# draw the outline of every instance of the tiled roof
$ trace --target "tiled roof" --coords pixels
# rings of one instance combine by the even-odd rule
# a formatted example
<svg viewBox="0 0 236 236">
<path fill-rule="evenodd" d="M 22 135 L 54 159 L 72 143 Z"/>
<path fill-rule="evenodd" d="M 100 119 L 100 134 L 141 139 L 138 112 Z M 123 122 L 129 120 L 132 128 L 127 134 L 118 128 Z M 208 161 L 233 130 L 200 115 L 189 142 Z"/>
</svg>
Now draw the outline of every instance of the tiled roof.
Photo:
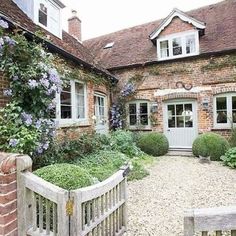
<svg viewBox="0 0 236 236">
<path fill-rule="evenodd" d="M 144 64 L 148 62 L 156 61 L 157 57 L 156 47 L 149 38 L 149 35 L 159 26 L 163 19 L 162 19 L 116 32 L 85 41 L 84 45 L 90 49 L 96 57 L 96 60 L 109 69 L 122 67 L 139 64 Z M 202 22 L 206 23 L 205 35 L 200 37 L 200 48 L 201 54 L 206 53 L 220 52 L 221 51 L 236 49 L 236 0 L 226 0 L 219 3 L 186 12 L 186 14 Z M 110 42 L 114 42 L 114 47 L 107 49 L 103 49 L 104 46 Z"/>
<path fill-rule="evenodd" d="M 63 31 L 62 38 L 62 40 L 45 30 L 33 23 L 33 21 L 11 0 L 5 0 L 0 2 L 0 13 L 3 15 L 7 17 L 12 21 L 28 31 L 34 33 L 39 30 L 45 33 L 45 35 L 49 36 L 49 40 L 57 47 L 65 51 L 81 61 L 81 64 L 85 63 L 93 68 L 96 68 L 98 72 L 101 72 L 107 74 L 108 76 L 112 76 L 108 71 L 95 62 L 94 57 L 90 52 L 89 50 L 73 37 L 69 34 L 67 32 Z"/>
</svg>

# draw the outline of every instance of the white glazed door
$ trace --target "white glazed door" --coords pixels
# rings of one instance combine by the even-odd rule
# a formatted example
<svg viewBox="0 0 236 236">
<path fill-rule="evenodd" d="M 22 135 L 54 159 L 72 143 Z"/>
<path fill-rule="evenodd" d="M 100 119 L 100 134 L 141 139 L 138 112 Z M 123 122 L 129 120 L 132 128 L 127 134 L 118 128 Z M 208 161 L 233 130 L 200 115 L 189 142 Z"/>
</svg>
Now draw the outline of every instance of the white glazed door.
<svg viewBox="0 0 236 236">
<path fill-rule="evenodd" d="M 164 124 L 165 134 L 168 139 L 170 146 L 170 148 L 192 148 L 193 141 L 197 137 L 198 133 L 197 128 L 197 115 L 196 102 L 191 101 L 189 102 L 185 101 L 187 102 L 172 102 L 165 104 L 165 109 Z"/>
<path fill-rule="evenodd" d="M 101 95 L 96 95 L 94 96 L 95 114 L 95 120 L 96 124 L 95 128 L 97 133 L 103 134 L 107 134 L 109 129 L 108 124 L 107 108 L 107 104 L 106 97 Z"/>
</svg>

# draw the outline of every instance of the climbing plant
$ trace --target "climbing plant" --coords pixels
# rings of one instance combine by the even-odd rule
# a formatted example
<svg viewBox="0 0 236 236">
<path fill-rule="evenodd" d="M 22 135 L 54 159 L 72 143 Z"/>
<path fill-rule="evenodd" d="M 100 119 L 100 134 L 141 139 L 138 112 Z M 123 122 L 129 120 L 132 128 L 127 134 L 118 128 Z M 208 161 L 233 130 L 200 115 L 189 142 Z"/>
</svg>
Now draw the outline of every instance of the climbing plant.
<svg viewBox="0 0 236 236">
<path fill-rule="evenodd" d="M 54 59 L 52 55 L 45 49 L 44 45 L 35 42 L 35 40 L 30 41 L 26 39 L 24 32 L 8 32 L 9 24 L 0 18 L 0 70 L 9 82 L 9 87 L 3 91 L 3 95 L 8 98 L 9 101 L 5 108 L 0 109 L 0 149 L 4 151 L 24 153 L 33 156 L 40 154 L 47 150 L 55 135 L 55 131 L 56 125 L 53 119 L 55 115 L 55 95 L 61 91 L 63 84 L 57 69 L 53 63 Z"/>
</svg>

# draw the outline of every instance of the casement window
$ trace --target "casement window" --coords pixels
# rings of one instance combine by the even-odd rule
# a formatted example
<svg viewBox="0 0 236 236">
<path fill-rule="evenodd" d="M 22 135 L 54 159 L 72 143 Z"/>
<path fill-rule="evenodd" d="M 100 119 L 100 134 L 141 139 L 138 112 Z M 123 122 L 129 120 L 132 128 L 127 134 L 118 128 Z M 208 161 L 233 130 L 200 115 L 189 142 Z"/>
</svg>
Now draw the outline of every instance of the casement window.
<svg viewBox="0 0 236 236">
<path fill-rule="evenodd" d="M 35 15 L 35 22 L 39 24 L 39 25 L 58 37 L 61 38 L 61 25 L 60 8 L 53 3 L 52 1 L 48 0 L 39 0 L 39 2 L 40 3 L 36 4 Z"/>
<path fill-rule="evenodd" d="M 199 55 L 199 40 L 198 31 L 189 31 L 187 32 L 174 34 L 158 38 L 157 41 L 157 50 L 158 60 L 164 60 L 177 58 L 195 55 Z"/>
<path fill-rule="evenodd" d="M 74 124 L 80 124 L 86 122 L 87 118 L 86 100 L 87 96 L 86 89 L 86 84 L 72 80 L 71 80 L 69 84 L 65 87 L 64 87 L 62 91 L 58 96 L 57 115 L 57 119 L 61 125 Z"/>
<path fill-rule="evenodd" d="M 217 128 L 231 128 L 233 124 L 236 124 L 236 93 L 230 93 L 228 94 L 221 94 L 214 97 L 214 127 Z"/>
<path fill-rule="evenodd" d="M 149 115 L 149 103 L 146 101 L 133 101 L 135 102 L 130 102 L 128 105 L 128 123 L 130 128 L 147 128 L 150 126 Z"/>
<path fill-rule="evenodd" d="M 104 125 L 107 121 L 107 108 L 106 96 L 99 93 L 95 93 L 94 100 L 94 114 L 96 118 L 96 125 Z"/>
</svg>

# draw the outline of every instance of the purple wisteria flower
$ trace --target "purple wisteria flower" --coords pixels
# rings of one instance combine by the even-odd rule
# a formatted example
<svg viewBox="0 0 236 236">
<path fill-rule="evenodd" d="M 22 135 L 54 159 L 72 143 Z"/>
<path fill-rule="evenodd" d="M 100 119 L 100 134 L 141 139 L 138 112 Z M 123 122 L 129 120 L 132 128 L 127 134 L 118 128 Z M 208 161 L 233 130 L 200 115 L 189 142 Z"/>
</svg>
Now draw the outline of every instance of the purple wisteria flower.
<svg viewBox="0 0 236 236">
<path fill-rule="evenodd" d="M 42 121 L 41 120 L 37 120 L 35 123 L 35 127 L 38 129 L 41 127 L 42 123 Z"/>
<path fill-rule="evenodd" d="M 48 88 L 50 84 L 48 79 L 44 78 L 40 79 L 40 84 L 46 88 Z"/>
<path fill-rule="evenodd" d="M 38 82 L 35 80 L 29 80 L 28 84 L 31 89 L 33 89 L 37 87 L 38 87 Z"/>
<path fill-rule="evenodd" d="M 54 69 L 50 69 L 48 72 L 49 76 L 49 80 L 53 83 L 57 85 L 60 85 L 61 84 L 61 80 L 59 75 L 56 69 L 52 68 Z"/>
<path fill-rule="evenodd" d="M 3 91 L 4 96 L 12 96 L 13 92 L 12 89 L 7 89 Z"/>
<path fill-rule="evenodd" d="M 45 150 L 47 150 L 49 147 L 49 142 L 48 141 L 44 144 L 43 144 L 42 148 Z"/>
<path fill-rule="evenodd" d="M 111 127 L 115 129 L 118 128 L 122 128 L 122 121 L 121 117 L 120 110 L 119 106 L 118 106 L 114 104 L 113 103 L 111 110 L 111 117 L 110 121 L 111 123 Z"/>
<path fill-rule="evenodd" d="M 38 154 L 42 154 L 43 152 L 43 148 L 41 144 L 37 147 L 36 151 Z"/>
<path fill-rule="evenodd" d="M 127 83 L 124 87 L 121 92 L 121 95 L 124 97 L 126 97 L 133 94 L 135 92 L 135 88 L 133 84 L 131 83 Z"/>
<path fill-rule="evenodd" d="M 5 21 L 4 20 L 0 20 L 0 27 L 4 28 L 5 29 L 9 28 L 9 24 Z"/>
<path fill-rule="evenodd" d="M 4 41 L 3 38 L 0 38 L 0 46 L 3 46 L 4 45 Z"/>
<path fill-rule="evenodd" d="M 33 121 L 32 120 L 32 115 L 30 114 L 26 114 L 28 113 L 23 112 L 21 116 L 21 117 L 23 121 L 26 125 L 26 126 L 30 126 L 31 125 Z"/>
<path fill-rule="evenodd" d="M 19 142 L 19 140 L 17 139 L 10 139 L 9 144 L 9 146 L 14 147 L 16 147 Z"/>
<path fill-rule="evenodd" d="M 4 36 L 4 40 L 8 45 L 13 46 L 16 44 L 16 41 L 8 36 Z"/>
<path fill-rule="evenodd" d="M 50 138 L 51 137 L 55 137 L 56 133 L 56 131 L 55 130 L 51 130 L 49 133 Z"/>
</svg>

